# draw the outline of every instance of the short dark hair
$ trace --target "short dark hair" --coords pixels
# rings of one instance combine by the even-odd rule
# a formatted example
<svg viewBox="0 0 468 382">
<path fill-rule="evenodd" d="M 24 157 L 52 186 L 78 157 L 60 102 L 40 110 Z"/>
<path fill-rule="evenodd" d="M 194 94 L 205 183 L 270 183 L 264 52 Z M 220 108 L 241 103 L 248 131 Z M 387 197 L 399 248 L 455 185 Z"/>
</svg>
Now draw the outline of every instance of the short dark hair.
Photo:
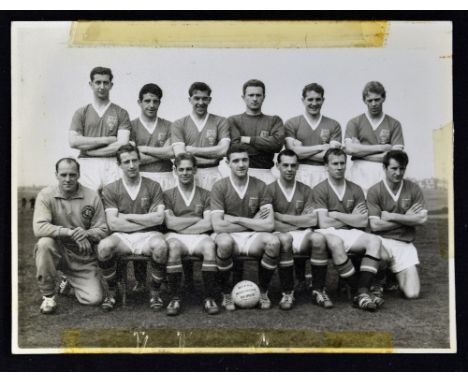
<svg viewBox="0 0 468 382">
<path fill-rule="evenodd" d="M 177 168 L 183 160 L 188 160 L 192 162 L 193 167 L 197 167 L 197 161 L 195 157 L 192 153 L 185 152 L 177 155 L 174 160 L 174 164 L 175 168 Z"/>
<path fill-rule="evenodd" d="M 229 161 L 230 159 L 230 155 L 234 153 L 248 153 L 248 151 L 246 147 L 242 145 L 236 144 L 234 144 L 230 146 L 226 154 L 226 157 Z"/>
<path fill-rule="evenodd" d="M 322 98 L 324 97 L 324 88 L 320 85 L 316 83 L 310 83 L 303 88 L 302 93 L 302 97 L 305 98 L 307 93 L 311 91 L 321 94 Z"/>
<path fill-rule="evenodd" d="M 121 158 L 120 157 L 122 153 L 125 153 L 136 152 L 139 160 L 141 159 L 140 154 L 140 153 L 137 146 L 135 146 L 130 143 L 129 143 L 119 147 L 116 153 L 117 162 L 120 166 L 121 162 Z"/>
<path fill-rule="evenodd" d="M 281 163 L 281 158 L 284 156 L 293 157 L 297 157 L 295 158 L 299 159 L 297 154 L 292 150 L 288 149 L 285 149 L 278 153 L 277 159 L 277 163 Z"/>
<path fill-rule="evenodd" d="M 390 150 L 384 155 L 382 163 L 383 163 L 384 168 L 388 168 L 391 159 L 393 159 L 398 162 L 400 166 L 405 167 L 405 169 L 409 162 L 409 160 L 408 156 L 404 151 L 398 150 Z"/>
<path fill-rule="evenodd" d="M 210 97 L 212 91 L 211 89 L 206 83 L 202 82 L 194 82 L 190 87 L 188 91 L 190 98 L 194 93 L 196 91 L 202 91 L 207 92 Z"/>
<path fill-rule="evenodd" d="M 101 75 L 109 75 L 109 76 L 111 83 L 113 79 L 113 75 L 112 72 L 110 68 L 102 67 L 96 67 L 92 69 L 90 73 L 90 78 L 92 82 L 94 79 L 94 75 L 98 74 Z"/>
<path fill-rule="evenodd" d="M 77 169 L 78 173 L 80 173 L 80 165 L 78 161 L 74 158 L 70 157 L 65 157 L 58 160 L 55 165 L 56 173 L 58 173 L 59 165 L 63 162 L 70 163 L 74 163 Z"/>
<path fill-rule="evenodd" d="M 346 162 L 347 158 L 346 153 L 340 148 L 331 148 L 326 151 L 326 152 L 323 159 L 325 164 L 328 164 L 329 158 L 329 156 L 333 155 L 336 156 L 344 156 Z"/>
<path fill-rule="evenodd" d="M 140 102 L 142 100 L 144 95 L 150 93 L 156 95 L 160 100 L 163 96 L 163 93 L 161 88 L 156 84 L 152 83 L 149 83 L 144 85 L 141 89 L 139 93 L 139 98 Z"/>
<path fill-rule="evenodd" d="M 380 82 L 376 81 L 369 81 L 365 86 L 363 90 L 362 95 L 364 101 L 369 92 L 375 93 L 381 95 L 385 100 L 386 96 L 386 92 L 384 87 Z"/>
<path fill-rule="evenodd" d="M 251 79 L 244 83 L 242 88 L 243 92 L 243 95 L 245 95 L 246 88 L 249 87 L 261 87 L 263 91 L 263 95 L 265 95 L 265 85 L 262 81 L 255 79 Z"/>
</svg>

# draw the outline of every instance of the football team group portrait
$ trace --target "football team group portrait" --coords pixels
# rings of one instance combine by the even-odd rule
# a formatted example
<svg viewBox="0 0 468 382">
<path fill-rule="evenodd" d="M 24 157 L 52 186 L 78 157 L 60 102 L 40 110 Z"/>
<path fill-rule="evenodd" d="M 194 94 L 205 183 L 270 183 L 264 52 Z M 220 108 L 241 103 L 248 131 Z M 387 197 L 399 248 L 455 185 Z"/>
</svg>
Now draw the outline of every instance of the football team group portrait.
<svg viewBox="0 0 468 382">
<path fill-rule="evenodd" d="M 225 70 L 226 88 L 195 71 L 173 88 L 168 86 L 180 63 L 166 73 L 147 73 L 144 80 L 132 78 L 130 56 L 117 67 L 95 57 L 75 72 L 85 95 L 74 97 L 70 91 L 59 101 L 68 106 L 60 115 L 61 136 L 53 141 L 61 150 L 47 152 L 48 168 L 35 168 L 51 180 L 30 192 L 18 192 L 18 311 L 20 347 L 67 347 L 68 329 L 98 330 L 74 347 L 99 346 L 99 330 L 204 329 L 306 329 L 316 333 L 376 333 L 386 340 L 354 343 L 332 341 L 311 347 L 447 347 L 449 342 L 447 235 L 447 207 L 436 179 L 422 181 L 406 169 L 434 165 L 420 153 L 433 150 L 413 143 L 428 132 L 404 121 L 407 112 L 416 117 L 421 107 L 398 101 L 413 84 L 389 82 L 387 73 L 358 71 L 358 80 L 353 79 L 353 66 L 341 80 L 332 89 L 313 72 L 301 75 L 301 84 L 290 88 L 287 78 L 295 75 L 285 67 L 273 76 L 267 67 L 264 80 L 258 67 L 249 76 Z M 329 104 L 329 93 L 338 91 L 359 106 L 335 116 L 340 104 Z M 218 97 L 237 88 L 228 110 L 212 106 Z M 271 96 L 283 101 L 284 108 L 266 107 Z M 248 73 L 255 60 L 246 59 L 241 73 Z M 47 137 L 36 134 L 38 146 Z M 114 97 L 116 87 L 125 97 Z M 174 102 L 170 115 L 164 110 Z M 295 112 L 286 111 L 293 103 Z M 63 77 L 61 85 L 70 86 Z"/>
</svg>

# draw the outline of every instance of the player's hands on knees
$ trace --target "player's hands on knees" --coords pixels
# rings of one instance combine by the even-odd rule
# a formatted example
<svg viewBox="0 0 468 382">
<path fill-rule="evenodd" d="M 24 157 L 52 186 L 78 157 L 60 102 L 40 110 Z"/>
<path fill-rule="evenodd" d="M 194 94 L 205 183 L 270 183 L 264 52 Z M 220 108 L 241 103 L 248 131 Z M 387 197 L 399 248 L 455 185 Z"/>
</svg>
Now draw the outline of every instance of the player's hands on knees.
<svg viewBox="0 0 468 382">
<path fill-rule="evenodd" d="M 362 202 L 358 204 L 353 208 L 352 214 L 367 214 L 368 212 L 367 207 L 365 203 L 366 202 Z"/>
<path fill-rule="evenodd" d="M 85 255 L 91 255 L 92 253 L 92 248 L 91 244 L 88 239 L 82 239 L 84 240 L 79 240 L 76 242 L 78 246 L 80 254 Z"/>
<path fill-rule="evenodd" d="M 71 233 L 71 238 L 76 242 L 82 240 L 87 239 L 88 235 L 87 231 L 80 227 L 77 227 L 73 229 Z"/>
</svg>

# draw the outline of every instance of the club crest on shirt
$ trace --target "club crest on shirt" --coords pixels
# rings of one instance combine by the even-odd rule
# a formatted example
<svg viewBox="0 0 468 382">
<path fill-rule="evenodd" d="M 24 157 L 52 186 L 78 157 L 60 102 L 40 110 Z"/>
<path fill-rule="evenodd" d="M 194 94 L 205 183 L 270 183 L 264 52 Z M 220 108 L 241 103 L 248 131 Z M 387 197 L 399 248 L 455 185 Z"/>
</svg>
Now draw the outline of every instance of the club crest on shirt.
<svg viewBox="0 0 468 382">
<path fill-rule="evenodd" d="M 249 197 L 249 200 L 248 207 L 251 214 L 255 214 L 257 212 L 259 204 L 259 198 L 257 197 Z"/>
<path fill-rule="evenodd" d="M 296 214 L 298 214 L 302 213 L 302 212 L 304 208 L 304 201 L 302 200 L 298 200 L 295 202 L 295 206 Z"/>
<path fill-rule="evenodd" d="M 260 137 L 265 138 L 267 138 L 269 136 L 269 132 L 265 130 L 262 130 L 260 133 Z"/>
<path fill-rule="evenodd" d="M 158 132 L 157 138 L 158 144 L 162 146 L 162 144 L 163 146 L 166 140 L 166 136 L 167 136 L 165 132 L 160 132 L 159 134 Z"/>
<path fill-rule="evenodd" d="M 400 204 L 401 204 L 401 208 L 406 211 L 407 210 L 410 208 L 411 204 L 411 199 L 409 198 L 402 198 Z"/>
<path fill-rule="evenodd" d="M 91 221 L 95 213 L 95 209 L 94 207 L 90 205 L 85 205 L 81 210 L 81 214 L 82 220 L 84 224 L 87 229 L 90 227 L 91 223 Z"/>
<path fill-rule="evenodd" d="M 216 131 L 212 129 L 208 129 L 206 133 L 206 137 L 210 145 L 215 145 L 216 137 Z"/>
<path fill-rule="evenodd" d="M 111 132 L 117 127 L 118 121 L 117 116 L 113 115 L 108 115 L 106 119 L 106 122 L 109 132 Z"/>
<path fill-rule="evenodd" d="M 379 136 L 379 140 L 380 144 L 388 144 L 390 141 L 390 131 L 387 129 L 382 129 L 380 132 Z"/>
<path fill-rule="evenodd" d="M 142 209 L 147 210 L 149 208 L 150 204 L 150 198 L 148 197 L 142 197 L 140 203 Z"/>
<path fill-rule="evenodd" d="M 330 139 L 330 130 L 328 129 L 322 129 L 320 133 L 320 137 L 323 144 L 329 143 Z"/>
<path fill-rule="evenodd" d="M 351 210 L 354 208 L 354 199 L 347 199 L 346 202 L 346 209 Z"/>
<path fill-rule="evenodd" d="M 195 213 L 198 215 L 202 215 L 203 213 L 203 205 L 199 204 L 196 204 L 195 207 Z"/>
</svg>

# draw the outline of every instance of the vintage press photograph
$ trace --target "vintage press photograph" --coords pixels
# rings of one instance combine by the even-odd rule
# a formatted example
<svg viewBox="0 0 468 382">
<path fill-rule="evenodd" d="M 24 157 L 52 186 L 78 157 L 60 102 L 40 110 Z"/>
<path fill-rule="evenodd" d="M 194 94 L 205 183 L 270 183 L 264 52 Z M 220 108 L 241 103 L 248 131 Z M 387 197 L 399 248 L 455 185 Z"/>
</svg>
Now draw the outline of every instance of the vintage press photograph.
<svg viewBox="0 0 468 382">
<path fill-rule="evenodd" d="M 61 22 L 12 22 L 12 352 L 16 354 L 55 353 L 383 353 L 456 353 L 453 208 L 452 24 L 448 22 L 245 21 Z"/>
</svg>

